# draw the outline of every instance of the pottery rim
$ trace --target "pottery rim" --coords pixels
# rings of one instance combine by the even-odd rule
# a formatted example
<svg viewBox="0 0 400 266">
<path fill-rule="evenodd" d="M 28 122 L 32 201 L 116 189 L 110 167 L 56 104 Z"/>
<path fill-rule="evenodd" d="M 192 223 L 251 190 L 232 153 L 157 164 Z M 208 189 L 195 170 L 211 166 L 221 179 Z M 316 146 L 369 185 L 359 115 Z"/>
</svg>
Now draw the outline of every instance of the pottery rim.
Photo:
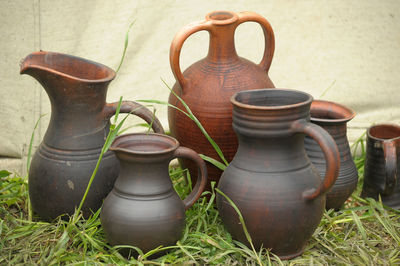
<svg viewBox="0 0 400 266">
<path fill-rule="evenodd" d="M 383 141 L 387 140 L 394 141 L 399 141 L 400 143 L 400 126 L 399 126 L 395 124 L 377 124 L 368 128 L 367 133 L 367 135 L 368 137 L 377 141 Z M 382 130 L 389 129 L 387 128 L 394 130 L 398 134 L 394 134 L 390 137 L 386 136 L 382 136 Z M 394 132 L 389 132 L 389 134 L 392 133 Z M 378 131 L 379 132 L 374 132 L 374 131 Z"/>
<path fill-rule="evenodd" d="M 347 122 L 351 120 L 355 117 L 356 113 L 354 110 L 341 104 L 335 102 L 322 100 L 313 100 L 310 111 L 311 121 L 314 122 L 337 123 Z M 338 117 L 328 118 L 314 117 L 312 112 L 316 110 L 331 111 L 335 111 L 335 115 L 339 116 Z"/>
</svg>

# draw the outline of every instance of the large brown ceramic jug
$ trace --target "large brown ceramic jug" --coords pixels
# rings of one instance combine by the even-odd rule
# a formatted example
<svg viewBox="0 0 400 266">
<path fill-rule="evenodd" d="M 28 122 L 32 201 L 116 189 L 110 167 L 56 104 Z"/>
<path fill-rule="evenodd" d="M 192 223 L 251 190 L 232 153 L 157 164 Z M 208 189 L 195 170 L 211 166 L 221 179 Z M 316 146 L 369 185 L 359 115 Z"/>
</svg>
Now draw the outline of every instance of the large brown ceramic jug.
<svg viewBox="0 0 400 266">
<path fill-rule="evenodd" d="M 118 137 L 109 149 L 114 151 L 120 162 L 121 169 L 113 189 L 104 202 L 101 213 L 101 223 L 106 235 L 107 240 L 113 245 L 129 245 L 139 247 L 144 253 L 161 245 L 165 246 L 174 245 L 181 236 L 185 221 L 185 210 L 191 207 L 200 196 L 205 187 L 207 176 L 206 166 L 203 160 L 193 150 L 180 146 L 177 140 L 169 136 L 157 134 L 129 134 Z M 194 190 L 182 201 L 177 194 L 170 179 L 168 169 L 170 161 L 177 157 L 193 160 L 199 169 L 199 173 Z"/>
<path fill-rule="evenodd" d="M 239 143 L 238 150 L 233 160 L 226 169 L 221 177 L 218 188 L 232 200 L 240 210 L 253 243 L 257 249 L 261 247 L 270 249 L 282 259 L 289 259 L 301 254 L 307 241 L 311 236 L 321 220 L 325 206 L 325 194 L 334 183 L 337 177 L 339 169 L 339 152 L 333 139 L 327 132 L 318 126 L 309 122 L 310 116 L 311 95 L 299 91 L 276 89 L 265 89 L 239 92 L 232 97 L 233 109 L 233 127 L 238 137 Z M 217 207 L 225 225 L 234 238 L 248 245 L 242 226 L 234 209 L 224 197 L 217 193 Z M 308 135 L 316 140 L 323 150 L 327 163 L 325 177 L 321 182 L 321 177 L 306 155 L 304 147 L 304 135 Z"/>
<path fill-rule="evenodd" d="M 108 86 L 115 76 L 115 71 L 105 66 L 85 59 L 64 54 L 40 51 L 30 54 L 22 61 L 20 73 L 30 75 L 39 81 L 46 91 L 51 103 L 51 116 L 50 123 L 42 142 L 33 157 L 29 173 L 29 194 L 33 210 L 44 219 L 51 220 L 62 214 L 72 214 L 80 202 L 85 191 L 108 133 L 110 124 L 109 120 L 115 113 L 119 103 L 106 103 L 106 95 Z M 103 158 L 98 171 L 82 209 L 86 217 L 93 211 L 98 210 L 107 194 L 111 191 L 119 170 L 119 163 L 112 152 L 107 152 Z M 153 126 L 154 131 L 162 133 L 163 129 L 160 123 L 149 110 L 134 102 L 124 101 L 121 107 L 121 113 L 131 113 L 140 117 Z"/>
<path fill-rule="evenodd" d="M 383 203 L 392 208 L 400 210 L 400 184 L 399 180 L 400 172 L 400 126 L 393 124 L 378 124 L 370 127 L 367 131 L 366 158 L 364 168 L 364 178 L 363 189 L 361 195 L 363 197 L 370 197 L 378 200 L 380 196 Z"/>
<path fill-rule="evenodd" d="M 232 128 L 232 107 L 229 101 L 230 97 L 236 92 L 250 89 L 271 88 L 275 87 L 267 75 L 270 67 L 274 51 L 274 36 L 272 28 L 266 19 L 253 12 L 243 12 L 237 13 L 225 11 L 215 11 L 207 15 L 204 21 L 191 23 L 178 32 L 171 44 L 170 53 L 170 62 L 172 71 L 177 81 L 173 88 L 174 92 L 184 100 L 212 138 L 220 147 L 228 162 L 231 161 L 237 149 L 237 140 Z M 221 161 L 214 149 L 194 122 L 184 114 L 173 108 L 168 108 L 169 125 L 172 134 L 184 146 L 189 147 L 200 153 Z M 260 23 L 264 33 L 265 49 L 261 62 L 257 64 L 238 56 L 235 49 L 234 37 L 236 28 L 241 24 L 250 21 Z M 208 56 L 190 66 L 182 74 L 179 61 L 181 49 L 185 41 L 190 35 L 203 30 L 208 31 L 210 38 Z M 207 163 L 209 177 L 208 190 L 212 181 L 218 181 L 222 172 L 217 168 Z M 169 103 L 181 109 L 186 111 L 184 107 L 172 93 L 169 98 Z M 182 160 L 183 167 L 188 169 L 193 174 L 196 169 L 194 164 L 186 160 Z"/>
<path fill-rule="evenodd" d="M 349 108 L 334 102 L 319 100 L 314 100 L 311 105 L 311 122 L 323 128 L 332 136 L 336 143 L 340 154 L 340 168 L 338 177 L 334 185 L 326 195 L 326 209 L 331 209 L 339 210 L 343 204 L 356 188 L 358 180 L 358 172 L 352 157 L 349 144 L 347 138 L 347 123 L 355 116 L 355 112 Z M 310 159 L 313 164 L 318 170 L 321 176 L 324 177 L 326 165 L 323 152 L 317 143 L 311 138 L 306 135 L 305 142 L 305 148 Z"/>
</svg>

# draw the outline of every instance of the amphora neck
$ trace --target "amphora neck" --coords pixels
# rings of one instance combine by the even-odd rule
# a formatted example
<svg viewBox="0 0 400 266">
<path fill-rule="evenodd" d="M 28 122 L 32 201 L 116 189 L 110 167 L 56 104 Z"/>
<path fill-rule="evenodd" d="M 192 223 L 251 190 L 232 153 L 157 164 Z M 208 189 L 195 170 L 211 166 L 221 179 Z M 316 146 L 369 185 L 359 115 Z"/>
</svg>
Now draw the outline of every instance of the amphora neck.
<svg viewBox="0 0 400 266">
<path fill-rule="evenodd" d="M 233 12 L 225 11 L 217 11 L 210 13 L 206 17 L 206 21 L 212 22 L 212 27 L 210 31 L 210 35 L 209 48 L 207 57 L 208 61 L 221 63 L 221 62 L 238 60 L 238 56 L 235 47 L 235 43 L 234 36 L 236 28 L 238 25 L 238 15 Z"/>
</svg>

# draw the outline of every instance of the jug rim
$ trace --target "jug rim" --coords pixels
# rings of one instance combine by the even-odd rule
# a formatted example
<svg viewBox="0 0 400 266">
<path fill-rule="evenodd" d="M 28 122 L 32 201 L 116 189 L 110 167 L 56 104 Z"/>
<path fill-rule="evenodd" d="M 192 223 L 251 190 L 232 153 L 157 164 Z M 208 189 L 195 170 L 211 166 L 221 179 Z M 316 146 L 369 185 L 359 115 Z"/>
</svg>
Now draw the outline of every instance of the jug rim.
<svg viewBox="0 0 400 266">
<path fill-rule="evenodd" d="M 238 21 L 239 17 L 238 14 L 232 11 L 222 10 L 216 10 L 206 14 L 205 20 L 213 22 L 212 23 L 212 24 L 217 25 L 226 25 L 231 24 L 237 21 Z"/>
<path fill-rule="evenodd" d="M 116 75 L 115 71 L 111 68 L 105 65 L 91 60 L 76 56 L 57 52 L 46 51 L 37 51 L 30 54 L 23 59 L 20 64 L 20 74 L 24 74 L 27 70 L 32 69 L 38 69 L 64 77 L 74 80 L 83 82 L 94 83 L 101 83 L 110 81 L 114 79 Z M 39 56 L 49 56 L 47 55 L 63 57 L 83 62 L 105 70 L 106 70 L 106 74 L 104 78 L 92 79 L 80 77 L 58 70 L 49 67 L 33 61 L 28 60 Z"/>
<path fill-rule="evenodd" d="M 116 152 L 121 151 L 129 154 L 142 155 L 155 155 L 166 154 L 171 152 L 177 149 L 180 145 L 179 141 L 172 137 L 164 134 L 155 133 L 151 132 L 152 133 L 130 133 L 121 135 L 116 138 L 110 146 L 109 150 Z M 155 140 L 159 140 L 156 142 L 160 143 L 164 141 L 169 147 L 161 148 L 158 150 L 153 150 L 149 151 L 139 150 L 130 149 L 125 147 L 120 147 L 125 143 L 127 147 L 132 141 L 136 141 L 136 143 L 143 143 L 144 139 L 148 139 L 148 141 Z"/>
<path fill-rule="evenodd" d="M 396 124 L 388 123 L 383 123 L 381 124 L 375 124 L 371 126 L 367 129 L 367 137 L 377 141 L 396 141 L 400 140 L 400 126 Z M 377 130 L 377 128 L 383 129 L 384 131 L 385 127 L 387 130 L 388 128 L 393 129 L 398 132 L 392 137 L 379 137 L 377 133 L 371 131 Z M 391 133 L 390 131 L 389 135 Z"/>
<path fill-rule="evenodd" d="M 308 105 L 310 105 L 313 100 L 313 96 L 311 94 L 301 91 L 292 89 L 274 88 L 261 88 L 263 89 L 258 89 L 246 90 L 235 93 L 230 99 L 231 103 L 236 106 L 247 109 L 260 110 L 283 110 L 302 107 Z M 306 98 L 302 101 L 296 102 L 297 103 L 279 105 L 273 106 L 274 105 L 268 106 L 263 106 L 244 103 L 240 102 L 237 98 L 238 97 L 245 94 L 260 93 L 267 93 L 265 92 L 275 93 L 279 93 L 286 94 L 285 97 L 289 92 L 293 95 L 302 96 Z"/>
<path fill-rule="evenodd" d="M 343 122 L 347 122 L 351 120 L 356 116 L 356 112 L 353 109 L 336 102 L 316 99 L 312 101 L 310 109 L 310 120 L 313 122 L 339 123 Z M 327 115 L 332 115 L 338 117 L 329 117 L 329 118 L 313 116 L 313 111 L 315 115 L 315 111 L 324 111 L 328 113 Z"/>
</svg>

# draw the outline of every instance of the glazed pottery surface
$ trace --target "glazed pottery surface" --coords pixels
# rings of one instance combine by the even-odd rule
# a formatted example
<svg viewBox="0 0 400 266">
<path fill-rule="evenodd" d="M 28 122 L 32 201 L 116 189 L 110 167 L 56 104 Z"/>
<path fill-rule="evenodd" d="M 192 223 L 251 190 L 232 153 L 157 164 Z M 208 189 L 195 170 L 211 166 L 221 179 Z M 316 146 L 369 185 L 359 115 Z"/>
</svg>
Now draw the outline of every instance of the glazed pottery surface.
<svg viewBox="0 0 400 266">
<path fill-rule="evenodd" d="M 204 21 L 191 23 L 178 32 L 171 44 L 170 53 L 170 62 L 172 71 L 177 81 L 173 88 L 174 93 L 183 99 L 211 137 L 219 146 L 228 162 L 231 161 L 237 149 L 237 139 L 232 128 L 232 108 L 229 99 L 236 92 L 249 89 L 274 88 L 273 84 L 269 78 L 268 74 L 274 51 L 274 36 L 272 28 L 266 19 L 254 12 L 243 12 L 237 13 L 225 11 L 215 11 L 207 15 Z M 195 123 L 184 114 L 174 108 L 168 107 L 168 115 L 171 134 L 178 139 L 181 145 L 191 148 L 200 153 L 221 161 L 214 149 Z M 265 48 L 261 62 L 257 64 L 238 56 L 235 49 L 234 36 L 236 28 L 241 24 L 248 21 L 252 21 L 260 24 L 264 32 Z M 190 35 L 203 30 L 209 32 L 210 38 L 208 56 L 190 66 L 182 74 L 179 62 L 182 45 Z M 222 171 L 207 162 L 209 178 L 207 189 L 211 190 L 210 182 L 219 180 Z M 186 109 L 173 93 L 172 93 L 169 98 L 169 103 L 183 110 Z M 189 169 L 190 173 L 195 173 L 196 168 L 194 164 L 186 160 L 181 160 L 182 166 Z"/>
<path fill-rule="evenodd" d="M 309 122 L 312 96 L 308 94 L 294 90 L 272 89 L 241 91 L 232 97 L 233 111 L 233 127 L 238 137 L 239 145 L 236 155 L 221 177 L 218 188 L 236 204 L 243 216 L 248 231 L 256 248 L 269 248 L 282 259 L 289 259 L 301 254 L 306 243 L 318 225 L 322 217 L 325 206 L 325 194 L 334 183 L 337 177 L 339 169 L 339 152 L 333 139 L 327 132 L 318 126 Z M 225 226 L 235 239 L 249 245 L 244 234 L 236 212 L 223 196 L 217 193 L 217 206 Z M 310 162 L 304 149 L 304 134 L 312 136 L 321 146 L 327 158 L 327 168 L 323 182 L 317 171 Z"/>
<path fill-rule="evenodd" d="M 193 150 L 180 146 L 177 140 L 169 136 L 157 134 L 128 134 L 117 137 L 110 149 L 114 151 L 120 162 L 121 169 L 113 189 L 104 202 L 101 213 L 101 223 L 109 243 L 113 245 L 130 245 L 138 247 L 145 253 L 161 245 L 165 246 L 174 245 L 181 236 L 185 220 L 185 212 L 200 196 L 205 187 L 207 176 L 206 166 L 203 160 Z M 170 180 L 168 167 L 171 160 L 178 157 L 193 160 L 199 168 L 199 174 L 195 187 L 183 202 L 176 193 Z"/>
<path fill-rule="evenodd" d="M 352 157 L 347 137 L 347 123 L 355 116 L 355 112 L 349 108 L 334 102 L 319 100 L 314 100 L 311 105 L 311 122 L 323 128 L 332 136 L 336 143 L 340 154 L 340 168 L 338 177 L 334 185 L 326 195 L 326 209 L 331 209 L 339 210 L 346 200 L 350 196 L 357 186 L 358 178 L 358 172 Z M 318 170 L 318 171 L 323 179 L 326 168 L 324 154 L 319 145 L 311 138 L 307 136 L 305 138 L 305 148 L 312 163 Z"/>
<path fill-rule="evenodd" d="M 95 166 L 108 133 L 110 124 L 109 120 L 115 113 L 119 103 L 106 103 L 106 96 L 108 84 L 115 78 L 115 71 L 105 66 L 85 59 L 64 54 L 40 51 L 30 54 L 22 61 L 20 73 L 30 75 L 39 81 L 49 96 L 52 111 L 49 125 L 42 142 L 33 157 L 29 172 L 29 193 L 33 211 L 46 220 L 51 220 L 62 214 L 73 214 L 81 200 Z M 82 210 L 86 217 L 97 210 L 101 205 L 103 200 L 111 190 L 119 170 L 119 164 L 113 153 L 107 152 L 103 158 Z M 125 113 L 131 113 L 142 118 L 148 123 L 153 125 L 153 129 L 157 132 L 163 133 L 163 129 L 159 121 L 153 118 L 153 112 L 134 102 L 123 101 L 120 112 Z"/>
<path fill-rule="evenodd" d="M 381 124 L 370 127 L 367 131 L 367 138 L 366 159 L 364 169 L 364 182 L 361 197 L 370 197 L 378 200 L 380 195 L 383 203 L 388 206 L 395 209 L 400 209 L 400 184 L 399 180 L 400 170 L 400 126 L 391 124 Z"/>
</svg>

